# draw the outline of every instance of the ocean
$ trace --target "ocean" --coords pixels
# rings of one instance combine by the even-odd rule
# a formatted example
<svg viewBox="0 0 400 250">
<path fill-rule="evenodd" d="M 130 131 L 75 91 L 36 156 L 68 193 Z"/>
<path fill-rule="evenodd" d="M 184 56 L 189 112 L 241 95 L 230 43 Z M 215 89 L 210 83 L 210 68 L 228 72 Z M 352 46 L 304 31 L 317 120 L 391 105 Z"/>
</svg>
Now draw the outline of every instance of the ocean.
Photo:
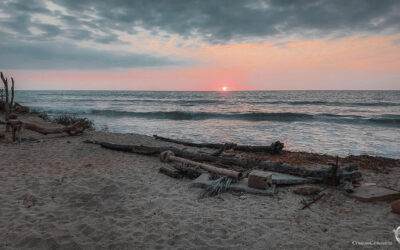
<svg viewBox="0 0 400 250">
<path fill-rule="evenodd" d="M 240 144 L 267 145 L 277 140 L 285 143 L 286 150 L 303 151 L 343 156 L 366 154 L 385 157 L 400 158 L 400 91 L 251 91 L 229 92 L 190 92 L 168 91 L 21 91 L 16 91 L 16 101 L 30 107 L 33 111 L 45 112 L 52 116 L 60 114 L 73 114 L 77 116 L 86 117 L 94 121 L 96 129 L 124 133 L 138 133 L 148 135 L 156 134 L 162 136 L 196 142 L 232 142 Z"/>
</svg>

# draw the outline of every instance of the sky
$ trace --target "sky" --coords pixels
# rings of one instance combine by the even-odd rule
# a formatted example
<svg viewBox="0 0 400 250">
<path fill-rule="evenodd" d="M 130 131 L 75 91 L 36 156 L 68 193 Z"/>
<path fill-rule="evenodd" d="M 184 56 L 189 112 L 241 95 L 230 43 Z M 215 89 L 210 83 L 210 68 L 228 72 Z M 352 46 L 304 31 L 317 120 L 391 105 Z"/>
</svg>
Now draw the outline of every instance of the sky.
<svg viewBox="0 0 400 250">
<path fill-rule="evenodd" d="M 0 5 L 0 69 L 8 76 L 13 76 L 16 82 L 16 89 L 52 90 L 220 90 L 225 87 L 229 90 L 304 90 L 313 89 L 400 90 L 400 0 L 376 0 L 218 0 L 158 0 L 115 0 L 111 1 L 91 0 L 1 0 Z"/>
</svg>

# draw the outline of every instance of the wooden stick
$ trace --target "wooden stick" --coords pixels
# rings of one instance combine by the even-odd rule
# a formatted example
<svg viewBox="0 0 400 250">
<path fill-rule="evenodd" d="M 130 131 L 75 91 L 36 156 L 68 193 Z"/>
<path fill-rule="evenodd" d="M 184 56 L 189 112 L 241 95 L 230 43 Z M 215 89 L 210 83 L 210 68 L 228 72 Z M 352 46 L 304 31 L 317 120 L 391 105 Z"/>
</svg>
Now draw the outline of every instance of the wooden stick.
<svg viewBox="0 0 400 250">
<path fill-rule="evenodd" d="M 320 194 L 316 196 L 309 202 L 305 203 L 303 207 L 299 210 L 305 210 L 303 209 L 307 208 L 317 201 L 321 199 L 325 194 L 326 193 L 321 193 L 323 194 Z"/>
<path fill-rule="evenodd" d="M 175 161 L 183 163 L 187 163 L 194 166 L 198 166 L 205 170 L 209 171 L 210 172 L 235 178 L 239 178 L 243 175 L 239 172 L 227 169 L 220 168 L 207 164 L 194 161 L 179 157 L 175 156 L 173 152 L 171 151 L 165 151 L 160 154 L 160 160 L 164 162 Z"/>
</svg>

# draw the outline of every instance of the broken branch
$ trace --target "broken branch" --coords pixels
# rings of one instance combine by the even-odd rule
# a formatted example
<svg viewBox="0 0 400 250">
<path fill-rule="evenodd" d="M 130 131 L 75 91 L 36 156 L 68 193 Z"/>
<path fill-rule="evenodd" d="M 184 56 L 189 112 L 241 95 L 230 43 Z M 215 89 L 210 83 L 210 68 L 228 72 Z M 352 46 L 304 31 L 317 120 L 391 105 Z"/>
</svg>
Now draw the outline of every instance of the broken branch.
<svg viewBox="0 0 400 250">
<path fill-rule="evenodd" d="M 323 194 L 320 194 L 314 197 L 311 201 L 307 202 L 303 202 L 304 206 L 299 210 L 304 210 L 304 209 L 309 207 L 314 203 L 322 198 L 325 194 L 326 193 L 321 193 Z"/>
</svg>

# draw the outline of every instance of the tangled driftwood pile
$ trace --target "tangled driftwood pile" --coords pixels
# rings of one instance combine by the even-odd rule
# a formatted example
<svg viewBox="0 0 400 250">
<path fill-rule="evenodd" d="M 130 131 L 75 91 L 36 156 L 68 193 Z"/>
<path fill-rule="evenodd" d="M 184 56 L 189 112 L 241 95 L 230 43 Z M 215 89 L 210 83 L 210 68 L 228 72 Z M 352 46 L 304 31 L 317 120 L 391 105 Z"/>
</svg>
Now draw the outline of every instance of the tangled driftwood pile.
<svg viewBox="0 0 400 250">
<path fill-rule="evenodd" d="M 341 183 L 345 181 L 357 181 L 362 177 L 361 173 L 357 171 L 358 167 L 357 164 L 347 164 L 343 166 L 328 166 L 318 169 L 309 169 L 302 167 L 293 166 L 280 162 L 262 161 L 255 158 L 241 158 L 222 156 L 216 156 L 212 154 L 201 153 L 197 153 L 172 147 L 155 147 L 139 145 L 125 145 L 96 141 L 84 141 L 88 143 L 98 144 L 103 147 L 109 149 L 134 153 L 148 155 L 158 155 L 166 150 L 172 152 L 175 156 L 184 158 L 192 161 L 211 162 L 228 166 L 235 170 L 246 172 L 245 170 L 252 169 L 259 169 L 294 175 L 296 176 L 312 178 L 320 182 L 328 182 L 334 178 L 336 183 Z"/>
<path fill-rule="evenodd" d="M 237 151 L 242 150 L 246 152 L 250 149 L 256 150 L 260 149 L 264 152 L 276 154 L 279 151 L 269 149 L 276 148 L 274 145 L 282 145 L 279 150 L 282 150 L 283 144 L 279 142 L 274 143 L 270 146 L 248 146 L 242 147 L 225 145 L 237 145 L 235 144 L 203 144 L 191 143 L 157 136 L 153 136 L 157 139 L 189 146 L 198 147 L 206 147 L 216 149 L 216 152 L 212 153 L 196 152 L 185 150 L 170 146 L 159 147 L 139 145 L 125 145 L 106 142 L 86 140 L 86 143 L 97 144 L 104 148 L 121 151 L 146 155 L 159 155 L 162 162 L 176 162 L 188 164 L 189 166 L 198 167 L 212 174 L 217 174 L 219 177 L 207 187 L 212 187 L 211 193 L 220 190 L 225 190 L 231 184 L 231 180 L 222 177 L 224 176 L 233 180 L 239 180 L 247 177 L 249 173 L 257 169 L 277 173 L 281 173 L 281 176 L 294 176 L 304 183 L 318 183 L 335 186 L 342 185 L 346 191 L 351 192 L 353 188 L 352 183 L 362 180 L 362 175 L 358 170 L 358 164 L 348 164 L 341 166 L 335 163 L 321 167 L 317 169 L 311 169 L 289 165 L 281 162 L 264 161 L 254 158 L 240 158 L 233 156 L 227 156 L 221 153 L 227 148 Z M 173 177 L 181 177 L 178 170 L 173 168 L 163 167 L 159 171 Z M 298 183 L 295 180 L 292 184 Z"/>
<path fill-rule="evenodd" d="M 37 132 L 44 135 L 53 134 L 57 134 L 66 133 L 69 135 L 77 135 L 82 134 L 84 130 L 88 128 L 90 124 L 88 120 L 84 119 L 81 120 L 71 126 L 60 128 L 47 128 L 31 123 L 15 120 L 19 117 L 16 113 L 29 113 L 29 108 L 14 102 L 14 80 L 11 76 L 11 94 L 9 91 L 8 78 L 4 76 L 1 71 L 0 76 L 3 83 L 4 87 L 0 93 L 0 111 L 4 113 L 4 120 L 0 120 L 0 124 L 6 125 L 6 133 L 9 132 L 10 128 L 12 129 L 12 140 L 14 141 L 18 140 L 20 143 L 21 139 L 21 134 L 24 129 L 26 129 Z"/>
<path fill-rule="evenodd" d="M 8 122 L 2 121 L 0 119 L 0 124 L 4 124 L 12 128 L 12 140 L 15 141 L 21 142 L 21 134 L 24 129 L 26 129 L 37 132 L 44 135 L 53 134 L 57 134 L 66 133 L 71 136 L 82 134 L 84 130 L 88 128 L 88 121 L 86 120 L 82 120 L 78 122 L 71 126 L 60 128 L 48 128 L 42 127 L 32 123 L 23 122 L 18 120 L 9 120 Z"/>
</svg>

